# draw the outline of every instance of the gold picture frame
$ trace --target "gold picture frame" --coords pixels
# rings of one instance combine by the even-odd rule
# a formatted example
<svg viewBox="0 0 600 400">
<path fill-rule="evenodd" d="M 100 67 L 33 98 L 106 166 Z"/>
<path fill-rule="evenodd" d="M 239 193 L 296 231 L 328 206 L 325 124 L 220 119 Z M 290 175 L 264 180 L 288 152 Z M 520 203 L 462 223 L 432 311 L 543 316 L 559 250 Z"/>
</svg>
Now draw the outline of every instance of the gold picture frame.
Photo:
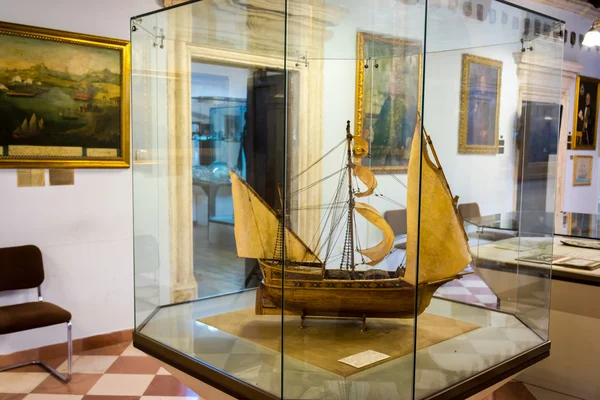
<svg viewBox="0 0 600 400">
<path fill-rule="evenodd" d="M 130 164 L 130 46 L 129 41 L 0 22 L 0 48 L 4 56 L 0 59 L 0 107 L 4 112 L 0 114 L 0 168 L 128 168 Z"/>
<path fill-rule="evenodd" d="M 458 153 L 463 154 L 497 154 L 499 142 L 499 117 L 502 74 L 502 62 L 469 54 L 463 54 L 462 61 L 462 73 L 459 133 L 459 146 Z"/>
<path fill-rule="evenodd" d="M 422 95 L 423 67 L 422 44 L 418 41 L 359 31 L 357 35 L 357 45 L 355 111 L 355 134 L 364 137 L 370 142 L 370 157 L 358 161 L 357 163 L 369 164 L 371 171 L 376 174 L 406 173 L 408 168 L 408 159 L 410 151 L 410 146 L 417 118 L 417 111 L 421 110 Z M 402 80 L 402 97 L 401 101 L 406 111 L 401 125 L 396 125 L 395 131 L 403 131 L 396 146 L 377 144 L 377 121 L 382 113 L 386 108 L 386 102 L 392 104 L 387 82 L 393 77 Z M 365 89 L 365 76 L 372 78 L 366 80 L 373 83 Z M 365 96 L 369 96 L 370 102 L 365 102 Z"/>
<path fill-rule="evenodd" d="M 591 186 L 593 169 L 593 156 L 573 156 L 573 186 Z"/>
<path fill-rule="evenodd" d="M 600 80 L 593 78 L 581 76 L 577 76 L 576 80 L 574 100 L 573 127 L 572 150 L 595 150 L 598 134 L 597 127 L 599 114 L 598 111 L 598 102 L 600 98 Z M 588 98 L 591 103 L 587 104 Z M 586 127 L 589 122 L 590 128 Z"/>
</svg>

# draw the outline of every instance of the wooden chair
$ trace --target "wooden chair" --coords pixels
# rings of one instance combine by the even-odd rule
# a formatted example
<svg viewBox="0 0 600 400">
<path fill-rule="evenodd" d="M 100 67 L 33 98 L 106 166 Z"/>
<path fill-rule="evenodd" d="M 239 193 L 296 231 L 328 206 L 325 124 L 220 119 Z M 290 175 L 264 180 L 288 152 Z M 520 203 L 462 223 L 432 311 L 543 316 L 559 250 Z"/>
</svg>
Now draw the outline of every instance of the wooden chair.
<svg viewBox="0 0 600 400">
<path fill-rule="evenodd" d="M 468 232 L 467 234 L 470 238 L 489 241 L 496 241 L 515 237 L 516 233 L 492 229 L 477 228 L 475 232 Z M 468 223 L 467 219 L 480 217 L 481 215 L 480 209 L 477 202 L 458 204 L 458 211 L 463 220 Z"/>
<path fill-rule="evenodd" d="M 459 204 L 458 209 L 459 213 L 463 219 L 464 220 L 472 218 L 480 217 L 481 216 L 480 209 L 478 203 L 474 202 L 470 203 Z"/>
<path fill-rule="evenodd" d="M 66 376 L 39 360 L 30 361 L 10 366 L 0 367 L 0 372 L 31 365 L 39 365 L 63 382 L 68 382 L 71 378 L 72 350 L 71 313 L 56 305 L 42 300 L 41 285 L 44 280 L 44 275 L 42 255 L 38 247 L 30 245 L 16 247 L 0 248 L 0 292 L 31 289 L 37 288 L 38 294 L 38 301 L 4 306 L 0 307 L 0 335 L 15 333 L 64 323 L 67 325 L 68 364 L 68 372 Z"/>
<path fill-rule="evenodd" d="M 407 230 L 407 216 L 406 209 L 402 209 L 398 210 L 392 210 L 384 212 L 384 218 L 389 225 L 392 229 L 397 239 L 401 239 L 406 238 Z M 399 249 L 406 250 L 406 241 L 398 243 L 394 246 Z"/>
</svg>

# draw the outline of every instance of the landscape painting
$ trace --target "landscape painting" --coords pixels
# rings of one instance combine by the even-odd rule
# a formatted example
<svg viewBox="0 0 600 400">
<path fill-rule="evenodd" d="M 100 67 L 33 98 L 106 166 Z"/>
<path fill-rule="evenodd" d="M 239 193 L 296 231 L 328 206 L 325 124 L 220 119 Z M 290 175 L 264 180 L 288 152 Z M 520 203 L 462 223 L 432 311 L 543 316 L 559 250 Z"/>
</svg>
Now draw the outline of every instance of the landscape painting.
<svg viewBox="0 0 600 400">
<path fill-rule="evenodd" d="M 26 168 L 129 167 L 129 42 L 11 24 L 0 24 L 0 131 L 0 167 Z"/>
</svg>

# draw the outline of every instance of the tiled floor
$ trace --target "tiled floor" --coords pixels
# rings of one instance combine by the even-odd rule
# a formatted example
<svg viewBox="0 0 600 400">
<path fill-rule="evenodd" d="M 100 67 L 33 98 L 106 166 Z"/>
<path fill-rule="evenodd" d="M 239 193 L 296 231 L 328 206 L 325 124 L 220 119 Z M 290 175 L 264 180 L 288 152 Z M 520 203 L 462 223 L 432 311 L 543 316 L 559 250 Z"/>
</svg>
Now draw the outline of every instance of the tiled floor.
<svg viewBox="0 0 600 400">
<path fill-rule="evenodd" d="M 473 273 L 474 274 L 467 275 L 460 279 L 449 282 L 437 290 L 435 294 L 436 296 L 464 302 L 472 304 L 482 305 L 494 309 L 498 308 L 498 298 L 478 275 Z M 473 272 L 470 266 L 464 271 L 467 272 Z"/>
<path fill-rule="evenodd" d="M 73 374 L 71 382 L 64 384 L 36 366 L 22 368 L 0 373 L 0 400 L 145 400 L 200 400 L 198 396 L 163 369 L 153 360 L 137 350 L 129 343 L 121 344 L 84 352 L 73 357 Z M 62 359 L 52 360 L 48 363 L 62 372 L 66 372 L 66 361 Z"/>
<path fill-rule="evenodd" d="M 0 400 L 151 400 L 202 400 L 193 392 L 178 381 L 151 359 L 131 346 L 130 342 L 85 352 L 74 357 L 73 368 L 74 373 L 70 383 L 64 384 L 36 366 L 0 373 Z M 546 400 L 553 399 L 567 400 L 573 398 L 517 382 L 511 382 L 498 390 L 484 400 Z M 60 360 L 53 360 L 49 363 L 64 372 L 66 364 Z"/>
</svg>

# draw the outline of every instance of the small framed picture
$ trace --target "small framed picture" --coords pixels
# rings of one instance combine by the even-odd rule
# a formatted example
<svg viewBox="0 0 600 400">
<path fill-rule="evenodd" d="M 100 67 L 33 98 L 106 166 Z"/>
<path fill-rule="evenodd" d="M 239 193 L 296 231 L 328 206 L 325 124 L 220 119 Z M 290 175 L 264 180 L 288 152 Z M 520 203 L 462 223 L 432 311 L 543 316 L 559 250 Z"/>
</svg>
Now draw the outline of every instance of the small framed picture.
<svg viewBox="0 0 600 400">
<path fill-rule="evenodd" d="M 592 180 L 593 156 L 574 156 L 573 175 L 573 186 L 590 186 Z"/>
</svg>

